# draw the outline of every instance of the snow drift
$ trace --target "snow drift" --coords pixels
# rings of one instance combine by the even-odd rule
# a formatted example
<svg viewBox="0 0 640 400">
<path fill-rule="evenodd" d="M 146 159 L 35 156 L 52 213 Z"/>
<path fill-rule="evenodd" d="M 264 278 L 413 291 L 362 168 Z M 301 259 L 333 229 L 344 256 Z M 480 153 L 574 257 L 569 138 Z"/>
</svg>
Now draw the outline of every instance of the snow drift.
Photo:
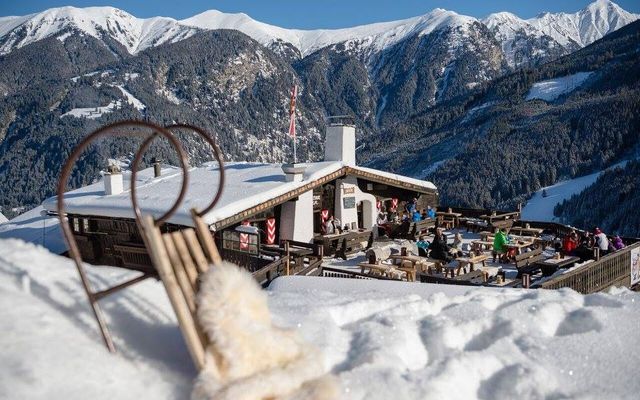
<svg viewBox="0 0 640 400">
<path fill-rule="evenodd" d="M 340 381 L 340 398 L 348 400 L 373 399 L 495 399 L 532 398 L 635 399 L 640 391 L 637 369 L 640 364 L 639 294 L 625 289 L 585 296 L 570 291 L 471 289 L 444 285 L 300 277 L 278 278 L 266 293 L 274 329 L 296 329 L 301 340 L 316 346 L 322 365 Z M 72 262 L 34 245 L 17 240 L 0 240 L 0 347 L 0 398 L 39 399 L 63 398 L 68 399 L 172 399 L 189 397 L 196 375 L 161 283 L 149 280 L 101 300 L 120 353 L 109 355 L 102 343 Z M 123 281 L 132 274 L 112 267 L 90 268 L 90 278 L 98 287 Z"/>
</svg>

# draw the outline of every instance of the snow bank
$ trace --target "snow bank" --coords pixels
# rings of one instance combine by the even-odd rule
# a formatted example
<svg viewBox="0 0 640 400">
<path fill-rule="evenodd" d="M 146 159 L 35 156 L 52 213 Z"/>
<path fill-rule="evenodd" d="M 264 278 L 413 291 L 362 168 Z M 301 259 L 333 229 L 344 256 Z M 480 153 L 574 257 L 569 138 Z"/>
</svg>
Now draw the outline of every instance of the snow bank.
<svg viewBox="0 0 640 400">
<path fill-rule="evenodd" d="M 566 76 L 559 78 L 543 81 L 535 83 L 529 91 L 525 99 L 525 100 L 540 99 L 546 101 L 553 101 L 562 95 L 572 92 L 579 87 L 591 76 L 592 72 L 582 72 Z"/>
<path fill-rule="evenodd" d="M 550 291 L 539 290 L 477 289 L 412 283 L 330 280 L 323 284 L 299 277 L 277 278 L 271 287 L 271 308 L 283 325 L 298 327 L 307 340 L 319 346 L 332 370 L 341 380 L 345 399 L 443 399 L 584 398 L 636 398 L 640 383 L 634 376 L 640 359 L 640 347 L 633 344 L 640 339 L 637 316 L 640 311 L 640 295 L 627 290 L 584 296 L 570 290 Z"/>
<path fill-rule="evenodd" d="M 23 241 L 40 245 L 46 248 L 53 253 L 60 254 L 66 251 L 66 247 L 59 224 L 59 220 L 57 217 L 44 214 L 44 208 L 39 206 L 18 216 L 7 222 L 0 224 L 0 239 L 5 239 L 14 238 L 23 240 Z"/>
<path fill-rule="evenodd" d="M 617 288 L 608 294 L 581 295 L 569 290 L 550 291 L 540 290 L 479 289 L 444 285 L 338 279 L 288 277 L 275 280 L 267 293 L 275 326 L 295 328 L 304 339 L 321 350 L 323 363 L 340 381 L 343 399 L 434 399 L 597 398 L 636 399 L 640 386 L 636 373 L 640 358 L 638 318 L 640 311 L 640 294 Z M 196 374 L 161 284 L 150 279 L 100 301 L 120 352 L 113 356 L 105 350 L 71 260 L 50 254 L 43 248 L 17 240 L 0 240 L 0 347 L 0 398 L 131 399 L 151 398 L 160 399 L 188 398 Z M 134 276 L 113 267 L 90 268 L 90 279 L 100 288 Z"/>
<path fill-rule="evenodd" d="M 0 348 L 0 399 L 165 399 L 188 398 L 195 372 L 176 323 L 175 317 L 159 281 L 148 280 L 102 300 L 101 304 L 108 320 L 118 350 L 118 354 L 110 355 L 103 344 L 73 263 L 68 259 L 53 255 L 40 247 L 17 240 L 0 240 Z M 89 278 L 100 288 L 120 282 L 134 275 L 115 268 L 90 268 Z"/>
</svg>

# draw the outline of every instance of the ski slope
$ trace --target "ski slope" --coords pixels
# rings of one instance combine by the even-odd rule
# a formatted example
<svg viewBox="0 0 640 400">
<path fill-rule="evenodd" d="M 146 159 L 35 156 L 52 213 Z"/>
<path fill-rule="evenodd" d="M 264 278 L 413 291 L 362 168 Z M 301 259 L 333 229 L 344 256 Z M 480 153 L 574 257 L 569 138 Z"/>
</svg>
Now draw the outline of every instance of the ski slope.
<svg viewBox="0 0 640 400">
<path fill-rule="evenodd" d="M 603 171 L 601 171 L 573 179 L 558 182 L 553 185 L 545 187 L 535 192 L 522 209 L 522 219 L 533 221 L 545 221 L 552 222 L 557 220 L 553 213 L 555 206 L 565 200 L 568 200 L 572 196 L 581 192 L 596 181 Z M 624 167 L 627 161 L 623 161 L 612 166 L 606 170 L 618 167 Z M 546 189 L 547 197 L 542 195 Z"/>
</svg>

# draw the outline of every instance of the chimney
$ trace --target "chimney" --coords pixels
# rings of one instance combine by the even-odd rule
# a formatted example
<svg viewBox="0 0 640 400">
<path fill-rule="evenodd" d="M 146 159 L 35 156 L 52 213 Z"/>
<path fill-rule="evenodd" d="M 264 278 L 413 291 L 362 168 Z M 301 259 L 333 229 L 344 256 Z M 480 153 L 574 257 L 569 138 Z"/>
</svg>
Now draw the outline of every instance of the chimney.
<svg viewBox="0 0 640 400">
<path fill-rule="evenodd" d="M 161 176 L 161 160 L 155 157 L 153 157 L 151 161 L 152 161 L 154 170 L 154 177 L 156 178 Z"/>
<path fill-rule="evenodd" d="M 111 165 L 107 168 L 107 172 L 104 176 L 105 195 L 115 195 L 119 194 L 123 192 L 123 178 L 119 167 L 115 165 Z"/>
<path fill-rule="evenodd" d="M 285 174 L 285 178 L 287 182 L 301 182 L 303 179 L 304 172 L 307 167 L 301 164 L 283 164 L 282 169 Z"/>
<path fill-rule="evenodd" d="M 325 161 L 340 161 L 347 165 L 356 165 L 355 148 L 355 125 L 352 117 L 346 116 L 328 117 L 328 124 L 326 129 L 325 148 Z"/>
</svg>

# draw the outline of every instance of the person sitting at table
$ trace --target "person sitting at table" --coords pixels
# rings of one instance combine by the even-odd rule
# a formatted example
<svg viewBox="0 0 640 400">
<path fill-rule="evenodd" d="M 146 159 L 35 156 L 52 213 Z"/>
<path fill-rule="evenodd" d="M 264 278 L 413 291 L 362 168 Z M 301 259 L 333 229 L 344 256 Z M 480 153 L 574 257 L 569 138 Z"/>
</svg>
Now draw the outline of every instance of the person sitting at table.
<svg viewBox="0 0 640 400">
<path fill-rule="evenodd" d="M 427 241 L 425 236 L 421 236 L 419 241 L 415 243 L 418 249 L 418 252 L 420 256 L 427 257 L 428 255 L 428 249 L 430 245 L 431 244 Z"/>
<path fill-rule="evenodd" d="M 449 247 L 446 242 L 446 239 L 443 238 L 442 232 L 438 229 L 433 240 L 429 247 L 430 251 L 430 257 L 439 260 L 447 262 L 451 261 L 453 259 L 449 251 Z"/>
<path fill-rule="evenodd" d="M 563 240 L 563 244 L 562 249 L 564 254 L 567 255 L 571 255 L 578 245 L 577 240 L 577 235 L 575 231 L 573 230 L 570 234 L 565 236 Z"/>
<path fill-rule="evenodd" d="M 620 250 L 626 247 L 619 235 L 617 235 L 613 238 L 612 242 L 615 249 L 616 250 Z"/>
<path fill-rule="evenodd" d="M 505 230 L 506 229 L 502 228 L 495 234 L 493 245 L 493 253 L 492 251 L 493 258 L 493 262 L 496 262 L 496 258 L 499 254 L 503 260 L 507 252 L 507 246 L 508 242 Z"/>
<path fill-rule="evenodd" d="M 423 220 L 425 220 L 430 217 L 428 215 L 427 212 L 427 210 L 426 209 L 422 209 L 421 216 Z"/>
<path fill-rule="evenodd" d="M 422 217 L 420 212 L 416 210 L 414 210 L 412 217 L 412 221 L 414 222 L 418 222 L 422 220 Z"/>
<path fill-rule="evenodd" d="M 430 219 L 435 219 L 436 217 L 436 213 L 434 209 L 430 206 L 428 206 L 427 214 Z"/>
<path fill-rule="evenodd" d="M 417 200 L 418 199 L 414 198 L 413 199 L 406 203 L 405 206 L 405 210 L 408 215 L 413 215 L 413 214 L 417 207 Z"/>
<path fill-rule="evenodd" d="M 462 244 L 462 236 L 459 230 L 455 233 L 454 240 L 452 246 L 457 249 L 460 250 L 460 248 Z"/>
<path fill-rule="evenodd" d="M 326 220 L 325 225 L 325 231 L 327 235 L 329 235 L 339 233 L 340 229 L 340 226 L 341 222 L 336 218 L 332 215 Z"/>
<path fill-rule="evenodd" d="M 586 240 L 581 241 L 579 245 L 575 248 L 572 255 L 580 258 L 580 262 L 585 262 L 585 261 L 594 259 L 593 251 L 589 245 L 588 238 L 585 237 Z"/>
<path fill-rule="evenodd" d="M 378 233 L 379 236 L 383 236 L 387 235 L 387 226 L 388 222 L 386 214 L 384 212 L 380 212 L 377 219 Z"/>
</svg>

